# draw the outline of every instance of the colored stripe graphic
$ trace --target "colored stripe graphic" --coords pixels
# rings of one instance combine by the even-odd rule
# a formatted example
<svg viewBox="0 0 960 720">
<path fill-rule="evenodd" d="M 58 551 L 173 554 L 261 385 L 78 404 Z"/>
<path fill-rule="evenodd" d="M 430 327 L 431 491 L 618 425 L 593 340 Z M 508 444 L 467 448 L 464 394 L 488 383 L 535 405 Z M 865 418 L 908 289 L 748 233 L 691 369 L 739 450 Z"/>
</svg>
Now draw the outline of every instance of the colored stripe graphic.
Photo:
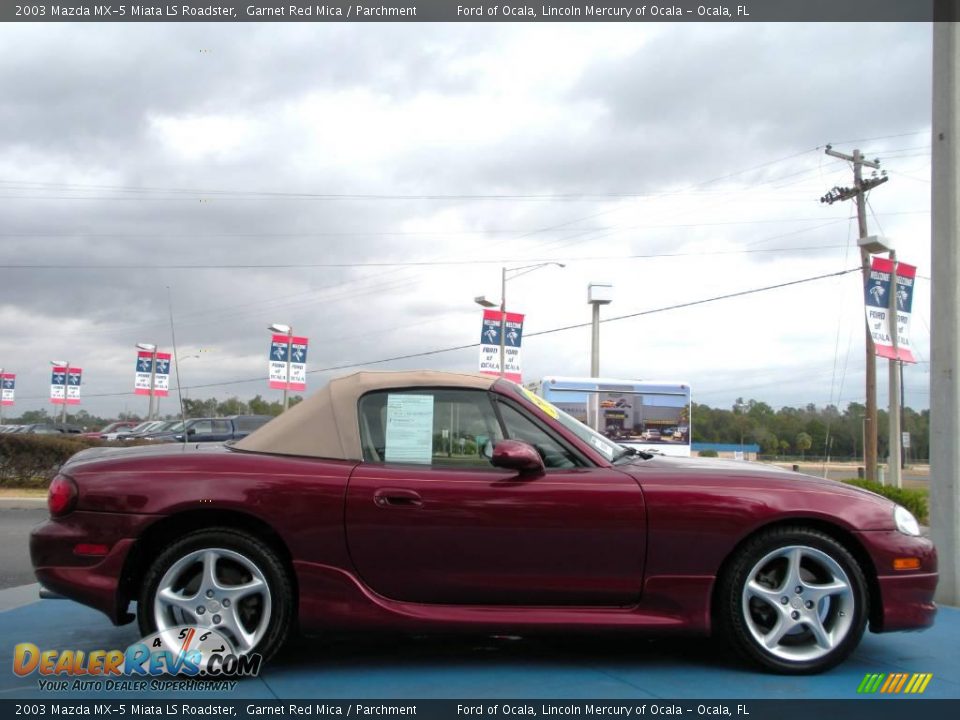
<svg viewBox="0 0 960 720">
<path fill-rule="evenodd" d="M 875 693 L 879 689 L 880 685 L 886 677 L 886 674 L 880 673 L 868 673 L 861 684 L 862 690 L 857 691 L 867 694 Z"/>
<path fill-rule="evenodd" d="M 933 673 L 866 673 L 857 689 L 857 693 L 866 694 L 880 693 L 885 694 L 923 694 L 933 677 Z"/>
</svg>

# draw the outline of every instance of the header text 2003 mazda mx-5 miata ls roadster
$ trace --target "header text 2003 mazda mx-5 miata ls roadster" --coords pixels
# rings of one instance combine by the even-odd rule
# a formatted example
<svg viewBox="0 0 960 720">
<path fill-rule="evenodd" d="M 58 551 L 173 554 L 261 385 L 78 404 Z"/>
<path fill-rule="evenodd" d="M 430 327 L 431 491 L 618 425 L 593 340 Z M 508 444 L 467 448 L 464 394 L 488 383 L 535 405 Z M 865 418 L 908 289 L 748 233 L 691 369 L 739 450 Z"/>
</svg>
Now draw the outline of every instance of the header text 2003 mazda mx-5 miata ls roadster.
<svg viewBox="0 0 960 720">
<path fill-rule="evenodd" d="M 620 447 L 518 385 L 492 377 L 426 371 L 398 373 L 360 373 L 339 379 L 234 445 L 198 445 L 86 450 L 67 462 L 48 493 L 51 519 L 33 531 L 30 548 L 38 580 L 53 591 L 101 610 L 115 623 L 128 622 L 133 601 L 143 635 L 183 625 L 215 629 L 241 654 L 273 655 L 292 632 L 339 628 L 514 633 L 551 630 L 722 633 L 739 652 L 768 669 L 789 673 L 816 672 L 837 664 L 855 648 L 865 630 L 890 631 L 928 627 L 935 617 L 936 552 L 909 512 L 882 497 L 853 487 L 752 464 L 650 456 Z"/>
</svg>

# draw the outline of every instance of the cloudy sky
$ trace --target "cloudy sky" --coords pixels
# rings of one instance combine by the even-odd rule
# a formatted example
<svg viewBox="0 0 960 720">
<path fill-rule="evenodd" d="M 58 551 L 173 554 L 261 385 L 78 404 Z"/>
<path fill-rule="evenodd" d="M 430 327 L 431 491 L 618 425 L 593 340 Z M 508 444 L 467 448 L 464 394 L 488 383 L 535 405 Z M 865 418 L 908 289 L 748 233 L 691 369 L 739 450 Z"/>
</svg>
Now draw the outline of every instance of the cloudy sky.
<svg viewBox="0 0 960 720">
<path fill-rule="evenodd" d="M 99 416 L 146 409 L 146 399 L 132 394 L 136 342 L 153 342 L 170 351 L 172 305 L 182 385 L 190 397 L 280 397 L 265 386 L 270 323 L 286 323 L 310 339 L 310 388 L 353 367 L 476 370 L 477 348 L 369 365 L 374 361 L 479 342 L 481 315 L 474 296 L 499 300 L 501 268 L 560 261 L 507 283 L 507 309 L 525 313 L 524 379 L 589 373 L 590 328 L 534 334 L 588 321 L 587 282 L 613 282 L 615 301 L 601 311 L 603 318 L 662 310 L 602 325 L 601 369 L 604 376 L 690 381 L 696 401 L 727 408 L 739 395 L 779 406 L 863 401 L 863 315 L 859 275 L 854 273 L 671 311 L 671 306 L 846 270 L 859 265 L 852 203 L 820 204 L 827 189 L 852 182 L 851 166 L 824 154 L 826 144 L 880 158 L 891 179 L 869 196 L 870 230 L 894 241 L 902 260 L 919 266 L 912 337 L 920 361 L 929 360 L 931 28 L 928 24 L 550 24 L 303 24 L 0 25 L 0 214 L 0 366 L 17 374 L 17 403 L 6 415 L 49 406 L 49 359 L 66 359 L 83 369 L 83 408 Z M 923 362 L 906 369 L 907 404 L 927 408 L 929 365 Z"/>
</svg>

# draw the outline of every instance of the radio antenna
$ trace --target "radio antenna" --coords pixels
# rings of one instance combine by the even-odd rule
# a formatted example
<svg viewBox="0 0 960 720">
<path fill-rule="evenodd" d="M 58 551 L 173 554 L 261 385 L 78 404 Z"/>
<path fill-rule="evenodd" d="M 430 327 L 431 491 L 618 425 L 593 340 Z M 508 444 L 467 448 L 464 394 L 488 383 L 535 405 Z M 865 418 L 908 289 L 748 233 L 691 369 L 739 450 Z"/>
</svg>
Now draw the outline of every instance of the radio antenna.
<svg viewBox="0 0 960 720">
<path fill-rule="evenodd" d="M 172 296 L 170 286 L 166 286 L 168 297 L 168 304 L 173 355 L 176 378 L 178 398 L 182 423 L 185 427 L 186 421 L 179 371 L 179 360 L 176 341 L 175 337 L 174 320 L 172 305 Z M 184 440 L 186 440 L 186 433 L 184 427 Z"/>
</svg>

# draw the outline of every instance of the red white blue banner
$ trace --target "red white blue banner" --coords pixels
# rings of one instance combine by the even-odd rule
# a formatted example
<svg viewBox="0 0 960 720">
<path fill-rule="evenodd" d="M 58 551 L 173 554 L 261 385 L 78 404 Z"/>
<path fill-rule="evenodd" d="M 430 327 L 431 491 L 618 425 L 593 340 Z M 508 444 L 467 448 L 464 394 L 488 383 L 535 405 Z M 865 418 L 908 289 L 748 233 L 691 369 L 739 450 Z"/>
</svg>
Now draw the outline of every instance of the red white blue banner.
<svg viewBox="0 0 960 720">
<path fill-rule="evenodd" d="M 306 387 L 306 365 L 308 346 L 308 339 L 304 337 L 289 337 L 285 335 L 273 334 L 271 342 L 269 360 L 269 387 L 273 389 L 304 391 Z"/>
<path fill-rule="evenodd" d="M 0 404 L 5 406 L 14 404 L 15 388 L 15 381 L 16 375 L 13 373 L 2 373 L 0 376 Z"/>
<path fill-rule="evenodd" d="M 896 271 L 897 349 L 894 353 L 890 321 L 890 296 L 894 266 L 893 260 L 885 258 L 873 257 L 871 265 L 870 275 L 865 283 L 865 309 L 868 326 L 874 341 L 878 356 L 910 363 L 916 362 L 912 352 L 909 333 L 912 314 L 912 301 L 917 267 L 897 262 Z"/>
<path fill-rule="evenodd" d="M 480 344 L 479 369 L 481 373 L 500 376 L 500 349 L 501 311 L 487 308 L 483 313 L 483 317 Z M 521 350 L 524 314 L 506 312 L 504 320 L 504 349 L 506 357 L 503 376 L 516 383 L 522 383 Z"/>
<path fill-rule="evenodd" d="M 82 369 L 70 367 L 68 372 L 67 367 L 57 366 L 52 369 L 50 403 L 61 405 L 65 403 L 69 405 L 80 404 L 80 390 L 82 374 Z"/>
<path fill-rule="evenodd" d="M 169 385 L 171 354 L 156 352 L 156 367 L 154 373 L 152 366 L 153 353 L 150 351 L 138 350 L 135 373 L 135 394 L 142 395 L 150 395 L 151 374 L 153 377 L 154 397 L 167 397 L 169 390 Z"/>
<path fill-rule="evenodd" d="M 172 357 L 170 353 L 164 353 L 158 352 L 156 356 L 156 370 L 154 382 L 154 394 L 158 397 L 165 397 L 169 395 L 170 381 L 170 370 Z"/>
</svg>

